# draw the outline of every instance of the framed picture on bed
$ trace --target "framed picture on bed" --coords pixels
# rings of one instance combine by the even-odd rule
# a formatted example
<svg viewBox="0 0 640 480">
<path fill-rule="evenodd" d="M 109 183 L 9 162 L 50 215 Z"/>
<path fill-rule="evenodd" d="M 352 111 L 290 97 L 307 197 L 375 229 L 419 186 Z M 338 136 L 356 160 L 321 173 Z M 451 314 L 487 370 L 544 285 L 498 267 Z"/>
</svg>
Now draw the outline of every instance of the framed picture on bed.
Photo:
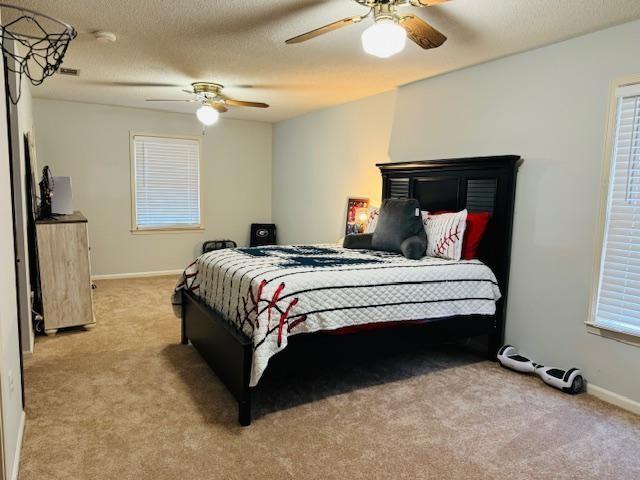
<svg viewBox="0 0 640 480">
<path fill-rule="evenodd" d="M 369 208 L 369 198 L 355 197 L 349 197 L 348 200 L 347 207 L 345 231 L 345 235 L 364 232 L 364 227 L 368 214 L 360 210 Z M 361 214 L 364 213 L 363 218 L 359 218 L 359 214 Z"/>
</svg>

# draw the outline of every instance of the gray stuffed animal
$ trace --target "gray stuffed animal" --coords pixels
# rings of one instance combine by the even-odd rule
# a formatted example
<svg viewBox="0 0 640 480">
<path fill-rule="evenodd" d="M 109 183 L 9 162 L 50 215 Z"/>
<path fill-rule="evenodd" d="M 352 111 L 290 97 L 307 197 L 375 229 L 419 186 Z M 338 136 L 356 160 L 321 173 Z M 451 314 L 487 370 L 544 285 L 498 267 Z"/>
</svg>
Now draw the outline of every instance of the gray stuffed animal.
<svg viewBox="0 0 640 480">
<path fill-rule="evenodd" d="M 356 234 L 346 236 L 343 244 L 344 248 L 377 250 L 401 253 L 408 259 L 420 259 L 426 254 L 427 240 L 418 201 L 414 199 L 388 199 L 383 202 L 375 232 L 371 234 Z"/>
</svg>

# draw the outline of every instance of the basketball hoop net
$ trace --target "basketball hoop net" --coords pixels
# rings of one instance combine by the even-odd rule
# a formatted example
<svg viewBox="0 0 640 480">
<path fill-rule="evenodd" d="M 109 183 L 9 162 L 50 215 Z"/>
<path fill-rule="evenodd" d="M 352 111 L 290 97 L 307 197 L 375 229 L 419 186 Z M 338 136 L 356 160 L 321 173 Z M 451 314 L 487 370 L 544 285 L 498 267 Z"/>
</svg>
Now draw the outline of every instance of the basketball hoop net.
<svg viewBox="0 0 640 480">
<path fill-rule="evenodd" d="M 17 74 L 16 91 L 12 92 L 9 85 L 7 91 L 12 104 L 17 104 L 21 95 L 21 83 L 23 75 L 29 79 L 32 85 L 37 86 L 43 83 L 46 78 L 54 74 L 62 63 L 69 44 L 77 35 L 75 29 L 66 23 L 46 15 L 21 7 L 0 3 L 0 11 L 2 15 L 2 23 L 0 27 L 1 43 L 0 47 L 4 56 L 6 66 L 9 71 Z"/>
</svg>

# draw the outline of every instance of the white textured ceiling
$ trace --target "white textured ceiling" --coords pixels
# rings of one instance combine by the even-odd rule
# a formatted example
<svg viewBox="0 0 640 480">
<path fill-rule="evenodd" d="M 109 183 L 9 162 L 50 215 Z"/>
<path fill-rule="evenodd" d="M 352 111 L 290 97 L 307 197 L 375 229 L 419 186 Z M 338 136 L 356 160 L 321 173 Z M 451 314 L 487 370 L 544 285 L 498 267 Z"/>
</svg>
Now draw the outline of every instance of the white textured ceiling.
<svg viewBox="0 0 640 480">
<path fill-rule="evenodd" d="M 424 51 L 409 41 L 404 52 L 389 59 L 379 59 L 365 54 L 360 47 L 360 35 L 369 23 L 362 22 L 297 45 L 284 45 L 285 39 L 342 18 L 366 12 L 365 8 L 350 0 L 12 0 L 17 4 L 58 17 L 72 24 L 80 33 L 69 49 L 63 66 L 81 69 L 80 78 L 56 75 L 34 90 L 34 97 L 70 100 L 192 113 L 197 107 L 187 103 L 149 104 L 144 98 L 189 98 L 176 85 L 187 87 L 193 81 L 210 80 L 226 85 L 225 93 L 235 99 L 268 102 L 270 109 L 233 108 L 225 116 L 274 122 L 314 110 L 378 93 L 413 81 L 640 18 L 640 0 L 458 0 L 425 9 L 405 8 L 418 14 L 448 36 L 449 40 L 439 49 Z M 90 33 L 96 30 L 110 30 L 119 37 L 115 44 L 98 44 Z M 140 86 L 151 82 L 156 86 Z"/>
</svg>

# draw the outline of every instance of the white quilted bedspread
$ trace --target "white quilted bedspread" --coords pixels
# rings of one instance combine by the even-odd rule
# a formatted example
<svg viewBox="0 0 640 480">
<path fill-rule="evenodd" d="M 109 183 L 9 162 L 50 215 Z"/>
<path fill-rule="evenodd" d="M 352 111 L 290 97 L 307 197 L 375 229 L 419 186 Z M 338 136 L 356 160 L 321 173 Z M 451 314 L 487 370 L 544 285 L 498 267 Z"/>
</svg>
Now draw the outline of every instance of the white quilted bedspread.
<svg viewBox="0 0 640 480">
<path fill-rule="evenodd" d="M 418 260 L 408 260 L 400 255 L 364 250 L 351 250 L 331 245 L 309 246 L 281 246 L 219 250 L 202 255 L 186 270 L 176 289 L 174 304 L 179 302 L 181 288 L 188 288 L 252 339 L 254 351 L 250 386 L 257 384 L 271 357 L 286 346 L 289 335 L 380 322 L 414 320 L 473 314 L 495 314 L 495 302 L 501 297 L 494 273 L 480 261 L 454 261 L 428 257 Z"/>
</svg>

